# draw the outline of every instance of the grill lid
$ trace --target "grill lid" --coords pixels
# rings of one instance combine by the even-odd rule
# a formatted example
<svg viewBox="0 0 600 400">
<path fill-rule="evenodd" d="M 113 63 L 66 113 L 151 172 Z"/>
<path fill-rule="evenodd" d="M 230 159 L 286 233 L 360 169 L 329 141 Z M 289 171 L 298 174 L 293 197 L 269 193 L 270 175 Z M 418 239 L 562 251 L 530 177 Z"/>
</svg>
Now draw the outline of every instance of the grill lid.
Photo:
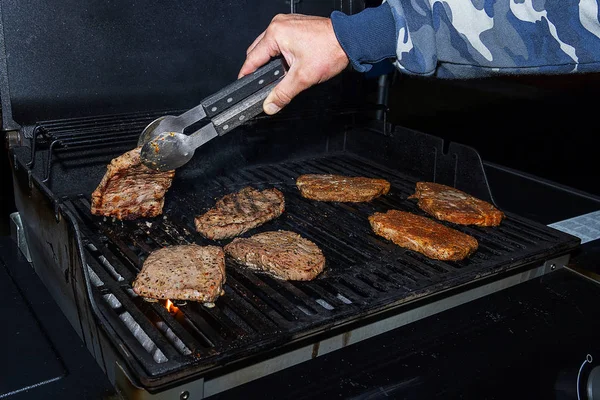
<svg viewBox="0 0 600 400">
<path fill-rule="evenodd" d="M 213 2 L 188 0 L 172 2 L 153 0 L 141 2 L 99 1 L 84 0 L 76 2 L 62 0 L 38 3 L 1 0 L 0 5 L 0 89 L 4 130 L 18 129 L 20 125 L 31 125 L 37 121 L 95 115 L 168 109 L 188 109 L 236 78 L 248 45 L 264 29 L 275 14 L 290 12 L 290 4 L 284 0 L 273 1 L 231 0 Z M 341 2 L 313 1 L 306 4 L 294 2 L 296 12 L 328 16 L 335 8 L 349 12 L 361 1 L 347 0 Z"/>
</svg>

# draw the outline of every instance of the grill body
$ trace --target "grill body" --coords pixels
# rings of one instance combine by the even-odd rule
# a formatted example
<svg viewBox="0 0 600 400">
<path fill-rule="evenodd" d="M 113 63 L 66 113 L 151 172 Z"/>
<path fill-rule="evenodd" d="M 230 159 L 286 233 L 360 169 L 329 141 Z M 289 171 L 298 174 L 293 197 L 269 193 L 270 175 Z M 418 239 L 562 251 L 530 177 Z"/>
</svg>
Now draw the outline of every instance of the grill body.
<svg viewBox="0 0 600 400">
<path fill-rule="evenodd" d="M 22 215 L 34 266 L 110 379 L 123 390 L 165 394 L 192 388 L 195 394 L 208 395 L 355 342 L 556 269 L 567 263 L 568 253 L 578 245 L 578 239 L 511 214 L 499 228 L 455 227 L 477 238 L 481 247 L 468 261 L 438 262 L 401 248 L 371 233 L 367 218 L 372 213 L 393 208 L 423 214 L 408 198 L 418 180 L 430 180 L 451 185 L 493 202 L 478 154 L 468 147 L 451 144 L 445 153 L 441 139 L 408 130 L 368 129 L 361 125 L 348 126 L 332 120 L 261 122 L 221 138 L 200 151 L 189 165 L 179 171 L 166 199 L 164 216 L 151 220 L 116 222 L 89 215 L 89 195 L 101 178 L 109 159 L 134 146 L 136 142 L 118 141 L 122 148 L 91 145 L 52 147 L 50 140 L 33 152 L 27 147 L 12 149 L 17 205 Z M 311 282 L 284 282 L 228 264 L 226 293 L 212 310 L 193 303 L 179 306 L 178 313 L 169 313 L 162 302 L 148 304 L 134 294 L 130 285 L 148 253 L 163 246 L 186 243 L 215 244 L 194 233 L 193 218 L 213 205 L 216 198 L 249 185 L 257 188 L 278 187 L 286 197 L 285 215 L 247 234 L 276 229 L 292 230 L 319 244 L 328 262 L 324 274 Z M 343 204 L 312 202 L 300 197 L 295 187 L 295 178 L 302 173 L 332 173 L 386 178 L 392 183 L 391 193 L 368 204 Z M 105 127 L 109 134 L 115 124 Z M 35 163 L 27 162 L 33 153 Z M 43 122 L 38 128 L 44 136 Z"/>
</svg>

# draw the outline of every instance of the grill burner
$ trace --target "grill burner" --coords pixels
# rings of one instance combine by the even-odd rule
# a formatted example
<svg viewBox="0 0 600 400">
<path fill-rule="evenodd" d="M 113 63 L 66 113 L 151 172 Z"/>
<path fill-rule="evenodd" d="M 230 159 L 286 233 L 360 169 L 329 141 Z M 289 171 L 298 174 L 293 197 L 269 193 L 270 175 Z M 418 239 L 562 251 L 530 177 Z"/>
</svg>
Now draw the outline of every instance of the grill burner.
<svg viewBox="0 0 600 400">
<path fill-rule="evenodd" d="M 479 249 L 471 258 L 458 262 L 440 262 L 401 248 L 377 236 L 371 231 L 367 217 L 373 213 L 394 208 L 423 215 L 414 202 L 405 199 L 414 192 L 416 179 L 348 153 L 330 153 L 322 156 L 274 164 L 249 167 L 207 182 L 175 181 L 166 198 L 164 216 L 155 219 L 122 222 L 108 220 L 90 215 L 89 198 L 84 195 L 64 197 L 64 203 L 77 217 L 87 251 L 86 258 L 96 303 L 127 351 L 121 349 L 121 353 L 146 387 L 151 387 L 199 373 L 288 343 L 398 305 L 516 267 L 541 263 L 550 255 L 565 253 L 577 243 L 574 238 L 508 213 L 505 221 L 497 228 L 468 227 L 447 225 L 473 236 L 479 241 Z M 250 232 L 245 236 L 263 231 L 281 229 L 295 231 L 320 246 L 327 260 L 325 272 L 312 282 L 290 282 L 277 280 L 228 263 L 225 293 L 211 310 L 196 303 L 178 304 L 178 312 L 168 312 L 164 302 L 148 303 L 131 290 L 131 283 L 150 252 L 163 246 L 192 243 L 203 245 L 216 244 L 195 233 L 193 218 L 214 204 L 214 199 L 248 185 L 261 189 L 276 187 L 285 194 L 286 210 L 282 216 Z M 345 204 L 316 202 L 301 198 L 295 186 L 295 177 L 307 173 L 330 173 L 385 178 L 393 184 L 390 193 L 367 204 Z"/>
</svg>

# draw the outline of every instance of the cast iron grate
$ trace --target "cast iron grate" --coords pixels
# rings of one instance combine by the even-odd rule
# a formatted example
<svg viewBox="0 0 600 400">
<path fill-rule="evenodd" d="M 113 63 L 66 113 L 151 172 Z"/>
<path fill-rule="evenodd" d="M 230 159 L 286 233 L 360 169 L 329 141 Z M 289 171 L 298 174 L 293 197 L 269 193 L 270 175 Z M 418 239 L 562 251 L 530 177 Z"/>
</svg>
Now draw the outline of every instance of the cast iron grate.
<svg viewBox="0 0 600 400">
<path fill-rule="evenodd" d="M 355 319 L 516 267 L 532 264 L 538 265 L 546 259 L 568 252 L 578 244 L 575 238 L 511 214 L 498 228 L 453 227 L 476 237 L 480 244 L 479 250 L 469 259 L 461 262 L 440 262 L 401 248 L 373 234 L 366 218 L 374 212 L 395 208 L 424 215 L 408 197 L 414 190 L 416 180 L 401 173 L 347 153 L 335 153 L 319 157 L 269 165 L 249 167 L 227 176 L 220 176 L 209 182 L 195 182 L 176 179 L 167 196 L 164 216 L 153 219 L 123 222 L 92 216 L 89 211 L 89 197 L 84 195 L 66 199 L 65 204 L 74 211 L 86 241 L 88 269 L 92 280 L 95 299 L 116 334 L 128 349 L 128 360 L 144 382 L 151 384 L 189 376 L 247 356 L 274 349 L 289 342 Z M 216 244 L 194 233 L 193 218 L 213 205 L 216 198 L 248 185 L 258 188 L 277 187 L 286 195 L 286 212 L 279 218 L 249 232 L 245 236 L 268 230 L 282 229 L 295 231 L 318 244 L 327 258 L 326 271 L 312 282 L 291 282 L 281 281 L 228 263 L 225 293 L 211 310 L 192 302 L 180 306 L 175 314 L 166 310 L 164 302 L 148 303 L 131 291 L 131 284 L 149 252 L 164 246 L 187 243 Z M 301 197 L 294 184 L 296 177 L 304 173 L 334 173 L 386 178 L 393 184 L 388 195 L 366 204 L 349 204 L 314 202 Z"/>
</svg>

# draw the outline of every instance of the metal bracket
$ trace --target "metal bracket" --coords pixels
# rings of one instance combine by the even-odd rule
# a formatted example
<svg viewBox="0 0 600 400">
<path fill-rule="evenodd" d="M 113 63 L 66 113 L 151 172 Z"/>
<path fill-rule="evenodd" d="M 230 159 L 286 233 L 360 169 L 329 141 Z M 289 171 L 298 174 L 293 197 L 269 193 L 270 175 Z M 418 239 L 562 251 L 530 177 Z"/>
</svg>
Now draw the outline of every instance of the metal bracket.
<svg viewBox="0 0 600 400">
<path fill-rule="evenodd" d="M 570 259 L 570 255 L 568 254 L 546 261 L 544 264 L 544 270 L 545 268 L 544 274 L 551 272 L 554 272 L 567 266 Z"/>
<path fill-rule="evenodd" d="M 29 250 L 21 218 L 20 214 L 17 212 L 13 212 L 15 213 L 10 214 L 11 226 L 11 236 L 16 243 L 18 247 L 29 263 L 32 263 L 32 261 Z"/>
</svg>

